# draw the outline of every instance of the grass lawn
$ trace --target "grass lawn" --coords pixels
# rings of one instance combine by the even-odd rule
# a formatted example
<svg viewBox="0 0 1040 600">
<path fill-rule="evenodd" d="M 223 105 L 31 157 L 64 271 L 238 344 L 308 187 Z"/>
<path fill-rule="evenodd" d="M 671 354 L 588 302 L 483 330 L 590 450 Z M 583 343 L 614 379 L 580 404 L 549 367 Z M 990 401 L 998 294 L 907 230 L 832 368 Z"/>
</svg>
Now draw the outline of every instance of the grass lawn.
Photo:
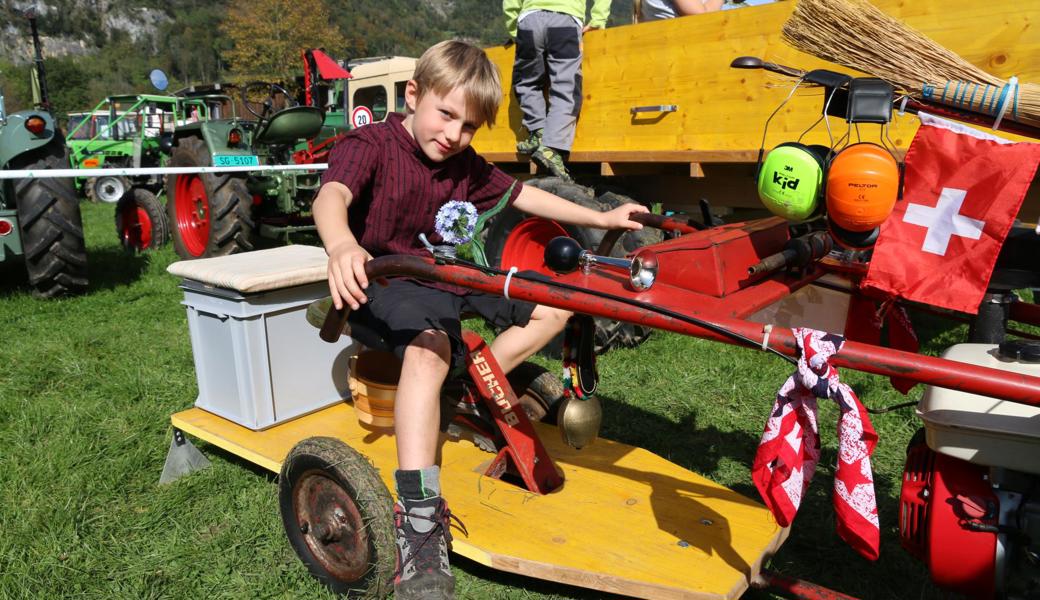
<svg viewBox="0 0 1040 600">
<path fill-rule="evenodd" d="M 191 406 L 197 394 L 187 323 L 177 279 L 164 271 L 176 258 L 171 247 L 135 257 L 122 252 L 115 237 L 112 205 L 83 205 L 92 283 L 87 295 L 53 302 L 32 299 L 19 269 L 0 270 L 0 509 L 0 598 L 321 598 L 330 596 L 309 575 L 286 541 L 278 514 L 276 477 L 201 442 L 197 444 L 214 465 L 161 488 L 157 483 L 171 436 L 169 414 Z M 750 465 L 776 390 L 790 373 L 787 363 L 761 353 L 659 332 L 638 349 L 616 351 L 600 359 L 604 436 L 644 448 L 757 499 L 749 474 Z M 881 558 L 875 565 L 860 558 L 835 536 L 830 494 L 836 448 L 836 407 L 825 404 L 821 411 L 824 457 L 788 541 L 771 563 L 774 569 L 864 598 L 937 598 L 924 570 L 899 547 L 896 509 L 905 445 L 920 424 L 910 409 L 873 417 L 880 439 L 874 463 L 882 532 Z M 601 598 L 602 594 L 503 574 L 460 559 L 455 561 L 459 598 Z M 870 407 L 906 401 L 881 378 L 848 371 L 843 374 Z M 941 329 L 925 322 L 925 347 L 930 354 L 965 336 L 964 328 Z"/>
</svg>

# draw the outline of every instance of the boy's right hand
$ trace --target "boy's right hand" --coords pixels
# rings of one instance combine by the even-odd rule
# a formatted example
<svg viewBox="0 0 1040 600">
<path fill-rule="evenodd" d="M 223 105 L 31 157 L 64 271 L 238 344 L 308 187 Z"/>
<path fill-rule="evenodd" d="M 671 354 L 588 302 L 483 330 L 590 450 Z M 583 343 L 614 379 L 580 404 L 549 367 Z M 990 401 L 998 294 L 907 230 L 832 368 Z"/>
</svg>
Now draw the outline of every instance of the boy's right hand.
<svg viewBox="0 0 1040 600">
<path fill-rule="evenodd" d="M 337 310 L 342 310 L 344 305 L 349 305 L 352 310 L 357 310 L 361 303 L 368 301 L 364 290 L 369 286 L 364 264 L 373 258 L 367 251 L 354 241 L 346 240 L 328 249 L 328 278 L 330 291 L 333 302 Z"/>
</svg>

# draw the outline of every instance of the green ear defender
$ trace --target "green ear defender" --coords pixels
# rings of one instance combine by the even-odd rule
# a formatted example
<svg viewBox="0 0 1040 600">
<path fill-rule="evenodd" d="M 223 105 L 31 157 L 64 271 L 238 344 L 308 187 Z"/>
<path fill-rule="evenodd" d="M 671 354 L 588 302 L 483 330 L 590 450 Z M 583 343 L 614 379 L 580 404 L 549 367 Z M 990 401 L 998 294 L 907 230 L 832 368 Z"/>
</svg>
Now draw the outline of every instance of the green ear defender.
<svg viewBox="0 0 1040 600">
<path fill-rule="evenodd" d="M 757 192 L 764 206 L 773 214 L 794 222 L 805 221 L 817 214 L 821 204 L 826 158 L 829 149 L 822 146 L 808 146 L 794 142 L 779 145 L 769 152 L 758 171 Z"/>
</svg>

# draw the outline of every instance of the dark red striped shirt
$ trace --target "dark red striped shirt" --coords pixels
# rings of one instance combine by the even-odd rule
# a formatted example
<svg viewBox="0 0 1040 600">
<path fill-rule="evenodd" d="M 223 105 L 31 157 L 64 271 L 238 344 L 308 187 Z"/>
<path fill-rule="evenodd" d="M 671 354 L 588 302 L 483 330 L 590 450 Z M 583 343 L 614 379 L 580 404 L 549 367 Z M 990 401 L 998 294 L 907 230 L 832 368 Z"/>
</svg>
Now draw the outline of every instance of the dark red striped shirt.
<svg viewBox="0 0 1040 600">
<path fill-rule="evenodd" d="M 334 181 L 344 184 L 351 192 L 353 199 L 348 211 L 349 227 L 361 246 L 374 256 L 390 254 L 430 255 L 417 237 L 422 232 L 432 244 L 444 243 L 441 236 L 435 232 L 434 218 L 441 206 L 451 200 L 469 201 L 481 214 L 496 205 L 515 180 L 482 158 L 470 147 L 440 163 L 429 160 L 402 124 L 404 115 L 392 112 L 385 122 L 366 126 L 352 131 L 332 149 L 329 159 L 329 168 L 322 176 L 322 183 Z M 519 194 L 522 186 L 517 184 L 509 199 L 510 205 Z"/>
</svg>

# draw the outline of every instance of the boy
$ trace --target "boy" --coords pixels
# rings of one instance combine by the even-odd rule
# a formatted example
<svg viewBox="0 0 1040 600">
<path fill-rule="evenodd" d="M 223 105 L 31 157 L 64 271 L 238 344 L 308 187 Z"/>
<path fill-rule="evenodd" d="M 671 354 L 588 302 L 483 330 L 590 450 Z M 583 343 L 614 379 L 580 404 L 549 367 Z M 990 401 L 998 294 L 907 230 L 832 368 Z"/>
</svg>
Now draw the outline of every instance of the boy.
<svg viewBox="0 0 1040 600">
<path fill-rule="evenodd" d="M 452 598 L 454 582 L 448 563 L 450 513 L 440 495 L 439 467 L 434 464 L 439 438 L 440 389 L 452 365 L 462 365 L 464 355 L 459 314 L 464 307 L 503 327 L 512 325 L 491 344 L 492 352 L 506 373 L 562 331 L 569 312 L 464 290 L 443 284 L 395 278 L 386 286 L 369 286 L 363 264 L 374 256 L 397 253 L 429 256 L 417 236 L 422 232 L 436 245 L 434 214 L 449 200 L 469 201 L 482 213 L 495 205 L 515 181 L 479 157 L 469 146 L 475 132 L 483 123 L 493 124 L 502 94 L 497 70 L 480 49 L 456 40 L 439 43 L 423 53 L 405 90 L 407 115 L 392 113 L 386 122 L 357 128 L 335 147 L 312 211 L 329 258 L 328 271 L 330 291 L 336 308 L 351 307 L 350 320 L 380 333 L 403 362 L 395 403 L 395 430 L 399 467 L 395 474 L 398 502 L 394 505 L 398 547 L 395 598 Z M 537 189 L 516 184 L 508 201 L 527 213 L 585 226 L 638 229 L 642 227 L 628 217 L 647 208 L 632 204 L 604 213 L 589 210 Z"/>
<path fill-rule="evenodd" d="M 572 181 L 565 165 L 565 157 L 571 149 L 582 99 L 582 35 L 590 30 L 604 28 L 610 13 L 611 0 L 592 0 L 589 23 L 584 24 L 588 0 L 503 0 L 507 32 L 516 41 L 513 86 L 523 117 L 522 121 L 530 136 L 516 145 L 519 153 L 529 154 L 534 161 L 565 181 Z M 548 108 L 545 95 L 546 79 L 548 83 Z"/>
</svg>

